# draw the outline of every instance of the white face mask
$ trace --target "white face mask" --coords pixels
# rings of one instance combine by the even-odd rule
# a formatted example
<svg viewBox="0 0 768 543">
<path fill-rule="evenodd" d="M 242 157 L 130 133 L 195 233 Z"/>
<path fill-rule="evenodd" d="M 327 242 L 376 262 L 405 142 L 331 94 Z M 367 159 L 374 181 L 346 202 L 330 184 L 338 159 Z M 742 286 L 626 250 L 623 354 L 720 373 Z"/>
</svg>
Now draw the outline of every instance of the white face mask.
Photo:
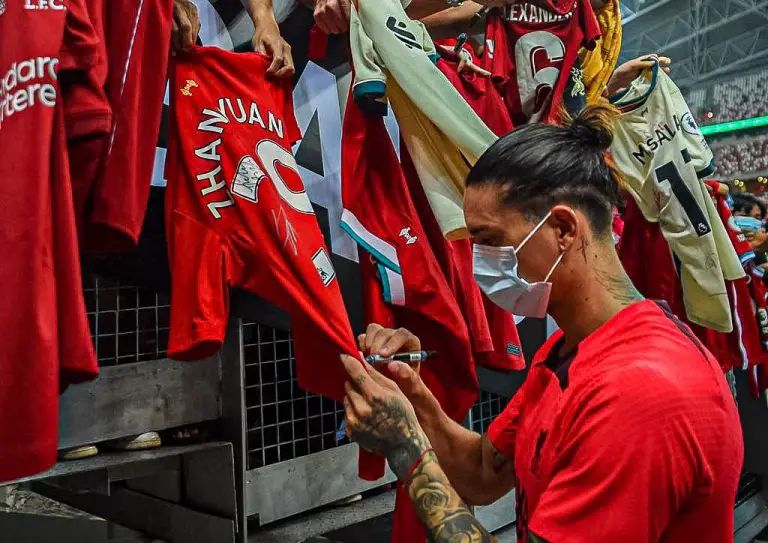
<svg viewBox="0 0 768 543">
<path fill-rule="evenodd" d="M 540 221 L 517 247 L 496 247 L 478 244 L 474 245 L 473 254 L 474 277 L 483 292 L 498 306 L 515 315 L 539 318 L 546 316 L 552 285 L 548 280 L 565 255 L 561 253 L 542 282 L 530 283 L 518 275 L 518 261 L 516 255 L 545 223 L 550 216 L 551 211 Z"/>
</svg>

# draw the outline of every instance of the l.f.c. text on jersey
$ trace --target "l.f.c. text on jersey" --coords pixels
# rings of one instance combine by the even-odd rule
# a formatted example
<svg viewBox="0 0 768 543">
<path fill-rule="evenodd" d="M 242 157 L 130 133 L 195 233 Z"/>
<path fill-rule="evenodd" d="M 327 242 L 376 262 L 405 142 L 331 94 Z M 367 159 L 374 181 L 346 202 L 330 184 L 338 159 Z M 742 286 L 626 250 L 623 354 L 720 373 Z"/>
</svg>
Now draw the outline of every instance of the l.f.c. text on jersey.
<svg viewBox="0 0 768 543">
<path fill-rule="evenodd" d="M 66 10 L 66 6 L 64 5 L 63 0 L 25 0 L 24 9 L 27 10 L 57 10 L 61 11 Z"/>
<path fill-rule="evenodd" d="M 14 115 L 19 114 L 37 105 L 44 107 L 55 107 L 57 92 L 55 84 L 58 59 L 50 57 L 34 57 L 29 59 L 13 63 L 7 71 L 0 78 L 0 130 L 2 128 L 4 121 Z"/>
</svg>

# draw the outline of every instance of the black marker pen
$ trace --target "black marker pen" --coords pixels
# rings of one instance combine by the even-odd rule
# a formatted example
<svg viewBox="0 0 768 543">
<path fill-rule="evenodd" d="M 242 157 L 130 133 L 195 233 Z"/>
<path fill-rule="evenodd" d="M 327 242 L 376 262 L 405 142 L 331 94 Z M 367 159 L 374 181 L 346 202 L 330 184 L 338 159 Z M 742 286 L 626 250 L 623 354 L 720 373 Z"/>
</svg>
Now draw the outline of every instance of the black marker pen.
<svg viewBox="0 0 768 543">
<path fill-rule="evenodd" d="M 437 357 L 437 351 L 416 351 L 414 352 L 410 352 L 398 353 L 388 357 L 386 357 L 379 355 L 369 355 L 365 357 L 365 361 L 371 364 L 376 364 L 385 363 L 393 361 L 398 361 L 410 364 L 415 364 L 423 361 L 427 359 Z"/>
</svg>

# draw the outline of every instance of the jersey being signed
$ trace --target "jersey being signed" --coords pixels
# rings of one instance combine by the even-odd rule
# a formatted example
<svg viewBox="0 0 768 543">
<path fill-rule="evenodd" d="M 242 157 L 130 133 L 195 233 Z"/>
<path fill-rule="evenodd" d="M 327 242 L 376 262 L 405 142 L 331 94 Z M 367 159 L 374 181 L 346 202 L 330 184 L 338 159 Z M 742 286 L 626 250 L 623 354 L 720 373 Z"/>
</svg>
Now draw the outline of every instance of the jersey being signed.
<svg viewBox="0 0 768 543">
<path fill-rule="evenodd" d="M 198 48 L 178 58 L 171 78 L 171 117 L 166 167 L 168 244 L 173 283 L 169 356 L 186 361 L 214 355 L 223 342 L 228 316 L 229 287 L 238 287 L 255 293 L 291 313 L 299 382 L 303 388 L 341 401 L 346 374 L 339 360 L 339 353 L 358 354 L 334 271 L 312 207 L 289 148 L 300 136 L 293 114 L 290 81 L 267 80 L 266 70 L 271 60 L 257 53 L 232 53 L 214 47 Z"/>
</svg>

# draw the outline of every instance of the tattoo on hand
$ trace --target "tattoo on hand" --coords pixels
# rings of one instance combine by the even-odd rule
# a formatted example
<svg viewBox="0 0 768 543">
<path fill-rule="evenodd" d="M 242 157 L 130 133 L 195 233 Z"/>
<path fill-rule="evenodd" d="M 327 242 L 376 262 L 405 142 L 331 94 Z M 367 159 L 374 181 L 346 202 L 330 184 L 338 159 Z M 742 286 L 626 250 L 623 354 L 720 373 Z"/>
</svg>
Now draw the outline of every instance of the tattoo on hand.
<svg viewBox="0 0 768 543">
<path fill-rule="evenodd" d="M 451 486 L 445 474 L 439 466 L 434 452 L 430 451 L 425 456 L 406 482 L 409 494 L 420 517 L 426 528 L 430 541 L 438 543 L 448 542 L 475 543 L 492 543 L 496 540 L 479 522 Z"/>
<path fill-rule="evenodd" d="M 423 451 L 430 447 L 429 441 L 418 423 L 414 413 L 410 410 L 397 398 L 383 399 L 373 399 L 370 416 L 359 417 L 357 430 L 352 433 L 351 438 L 358 443 L 365 449 L 383 454 L 387 457 L 390 467 L 400 480 L 406 477 L 410 468 L 416 463 Z"/>
</svg>

